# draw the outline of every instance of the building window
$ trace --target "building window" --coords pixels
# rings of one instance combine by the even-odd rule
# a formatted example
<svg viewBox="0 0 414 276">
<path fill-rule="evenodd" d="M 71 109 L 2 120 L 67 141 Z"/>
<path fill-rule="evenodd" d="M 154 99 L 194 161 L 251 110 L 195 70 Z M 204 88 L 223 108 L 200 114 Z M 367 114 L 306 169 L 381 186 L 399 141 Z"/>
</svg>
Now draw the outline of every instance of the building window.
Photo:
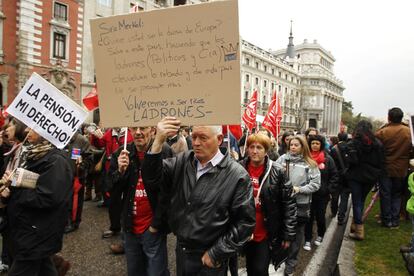
<svg viewBox="0 0 414 276">
<path fill-rule="evenodd" d="M 279 72 L 279 78 L 281 78 L 281 72 Z"/>
<path fill-rule="evenodd" d="M 100 5 L 108 7 L 112 7 L 112 0 L 97 0 L 97 3 Z"/>
<path fill-rule="evenodd" d="M 279 93 L 281 90 L 281 85 L 279 85 Z"/>
<path fill-rule="evenodd" d="M 259 78 L 257 76 L 255 80 L 256 85 L 260 84 L 259 83 Z"/>
<path fill-rule="evenodd" d="M 259 62 L 256 62 L 255 64 L 257 69 L 259 69 Z"/>
<path fill-rule="evenodd" d="M 246 58 L 245 61 L 246 65 L 250 65 L 250 61 L 249 58 Z"/>
<path fill-rule="evenodd" d="M 271 85 L 271 89 L 273 92 L 274 88 L 274 83 L 272 83 Z"/>
<path fill-rule="evenodd" d="M 267 82 L 268 81 L 264 80 L 264 87 L 267 87 Z"/>
<path fill-rule="evenodd" d="M 53 36 L 53 56 L 54 58 L 65 59 L 66 57 L 66 35 L 58 33 L 54 33 Z"/>
<path fill-rule="evenodd" d="M 248 98 L 248 93 L 250 92 L 246 91 L 245 92 L 245 100 L 249 99 Z"/>
<path fill-rule="evenodd" d="M 276 74 L 275 73 L 275 70 L 272 68 L 272 75 Z"/>
<path fill-rule="evenodd" d="M 249 82 L 249 76 L 250 75 L 246 74 L 245 79 L 246 82 Z"/>
<path fill-rule="evenodd" d="M 265 64 L 264 69 L 264 71 L 267 72 L 267 66 Z"/>
<path fill-rule="evenodd" d="M 262 104 L 266 103 L 266 96 L 264 94 L 263 99 L 262 103 L 264 103 Z"/>
<path fill-rule="evenodd" d="M 67 6 L 63 4 L 56 2 L 54 4 L 54 18 L 61 21 L 67 21 Z"/>
</svg>

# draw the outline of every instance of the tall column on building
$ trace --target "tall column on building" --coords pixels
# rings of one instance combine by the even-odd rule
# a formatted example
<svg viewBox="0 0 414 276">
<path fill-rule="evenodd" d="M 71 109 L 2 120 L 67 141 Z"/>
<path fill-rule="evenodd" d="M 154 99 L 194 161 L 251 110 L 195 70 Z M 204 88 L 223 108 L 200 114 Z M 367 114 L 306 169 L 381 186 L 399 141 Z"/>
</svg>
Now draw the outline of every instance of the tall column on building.
<svg viewBox="0 0 414 276">
<path fill-rule="evenodd" d="M 329 134 L 330 134 L 333 132 L 334 126 L 333 128 L 334 122 L 334 117 L 335 105 L 335 101 L 333 97 L 331 95 L 331 102 L 330 119 L 330 127 L 328 133 Z"/>
<path fill-rule="evenodd" d="M 335 103 L 335 119 L 334 123 L 335 121 L 334 127 L 333 134 L 336 134 L 338 132 L 339 114 L 338 101 L 336 98 Z"/>
</svg>

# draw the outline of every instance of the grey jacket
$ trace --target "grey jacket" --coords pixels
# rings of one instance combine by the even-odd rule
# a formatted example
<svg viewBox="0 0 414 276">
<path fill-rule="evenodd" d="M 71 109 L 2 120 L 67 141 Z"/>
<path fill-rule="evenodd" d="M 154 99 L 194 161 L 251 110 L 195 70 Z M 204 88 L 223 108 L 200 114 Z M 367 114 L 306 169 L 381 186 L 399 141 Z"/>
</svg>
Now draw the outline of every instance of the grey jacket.
<svg viewBox="0 0 414 276">
<path fill-rule="evenodd" d="M 296 202 L 299 204 L 304 203 L 304 204 L 312 202 L 312 193 L 318 191 L 321 185 L 320 172 L 317 167 L 311 168 L 304 160 L 302 155 L 291 155 L 289 152 L 279 157 L 275 164 L 284 170 L 286 170 L 286 161 L 289 160 L 289 178 L 292 182 L 293 186 L 299 187 L 299 191 L 297 195 Z"/>
</svg>

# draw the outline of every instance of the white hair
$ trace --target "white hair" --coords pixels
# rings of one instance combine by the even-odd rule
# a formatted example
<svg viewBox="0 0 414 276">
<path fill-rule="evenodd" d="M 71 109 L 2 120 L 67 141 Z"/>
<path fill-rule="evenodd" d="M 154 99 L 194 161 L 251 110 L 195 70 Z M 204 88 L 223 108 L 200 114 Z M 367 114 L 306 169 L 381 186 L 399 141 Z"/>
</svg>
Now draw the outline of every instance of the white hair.
<svg viewBox="0 0 414 276">
<path fill-rule="evenodd" d="M 215 125 L 217 126 L 208 126 L 212 131 L 215 135 L 219 135 L 222 134 L 222 126 L 221 126 Z"/>
<path fill-rule="evenodd" d="M 216 126 L 194 126 L 193 129 L 194 131 L 194 128 L 201 127 L 209 128 L 215 136 L 216 135 L 221 135 L 222 133 L 222 126 L 218 125 L 214 125 Z"/>
</svg>

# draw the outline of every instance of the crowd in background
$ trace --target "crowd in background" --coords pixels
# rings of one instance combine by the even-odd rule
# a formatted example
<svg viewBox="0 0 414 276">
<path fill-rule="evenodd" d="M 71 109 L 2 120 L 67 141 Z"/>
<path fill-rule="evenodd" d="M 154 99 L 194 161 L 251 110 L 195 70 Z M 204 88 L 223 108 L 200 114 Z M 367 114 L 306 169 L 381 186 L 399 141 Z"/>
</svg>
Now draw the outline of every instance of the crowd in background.
<svg viewBox="0 0 414 276">
<path fill-rule="evenodd" d="M 171 188 L 185 181 L 193 165 L 195 183 L 206 181 L 207 175 L 199 165 L 204 147 L 203 136 L 190 127 L 184 127 L 172 120 L 155 127 L 101 129 L 97 124 L 84 124 L 64 150 L 58 150 L 35 132 L 28 129 L 16 119 L 7 118 L 0 139 L 0 163 L 2 179 L 0 228 L 3 238 L 2 269 L 9 269 L 9 275 L 36 275 L 29 272 L 40 271 L 40 275 L 55 275 L 54 269 L 63 276 L 71 265 L 58 254 L 62 248 L 62 234 L 75 231 L 81 226 L 83 201 L 95 201 L 99 207 L 108 209 L 108 228 L 102 231 L 102 239 L 119 236 L 119 242 L 109 246 L 112 253 L 126 255 L 128 275 L 168 275 L 165 235 L 171 231 L 177 236 L 177 274 L 188 275 L 188 263 L 195 267 L 195 262 L 187 259 L 185 251 L 192 247 L 183 229 L 196 236 L 200 233 L 193 229 L 206 222 L 193 218 L 192 227 L 185 229 L 186 213 L 180 218 L 168 213 L 169 206 L 182 210 L 166 182 L 171 181 Z M 202 265 L 217 269 L 225 265 L 233 275 L 237 275 L 237 256 L 246 256 L 247 275 L 268 275 L 269 265 L 285 263 L 284 275 L 292 275 L 298 262 L 298 253 L 301 248 L 308 251 L 324 242 L 327 210 L 340 226 L 345 224 L 349 198 L 352 194 L 353 218 L 350 237 L 361 242 L 364 238 L 364 204 L 370 190 L 379 190 L 381 201 L 380 225 L 390 229 L 398 229 L 400 218 L 406 207 L 409 166 L 412 150 L 410 130 L 402 121 L 403 113 L 398 107 L 388 111 L 388 123 L 375 132 L 370 122 L 361 120 L 350 135 L 343 129 L 334 137 L 326 137 L 312 127 L 304 133 L 285 131 L 278 137 L 272 137 L 269 131 L 260 128 L 236 137 L 225 129 L 212 129 L 211 134 L 219 137 L 220 149 L 211 160 L 212 171 L 229 157 L 241 165 L 231 170 L 242 170 L 251 184 L 245 184 L 252 193 L 243 195 L 255 211 L 245 209 L 243 214 L 236 214 L 245 226 L 235 225 L 238 233 L 250 233 L 248 239 L 217 236 L 222 243 L 207 251 L 208 258 L 194 248 L 194 253 L 202 261 Z M 36 187 L 18 186 L 13 179 L 19 167 L 37 174 Z M 237 216 L 218 206 L 213 216 L 208 207 L 202 216 L 212 216 L 210 226 L 218 221 L 228 223 L 224 217 Z M 414 235 L 411 244 L 401 248 L 408 267 L 414 270 Z M 186 159 L 193 151 L 197 157 L 188 165 Z M 200 192 L 199 197 L 209 197 L 208 189 Z M 229 190 L 231 180 L 223 194 L 238 192 Z M 221 229 L 211 227 L 211 236 Z M 414 213 L 414 205 L 411 201 L 409 212 Z M 412 174 L 410 190 L 414 192 Z M 152 171 L 159 170 L 160 179 Z M 161 161 L 154 160 L 159 152 Z M 172 198 L 163 198 L 164 192 Z M 181 158 L 183 169 L 178 165 Z M 188 183 L 194 190 L 195 184 Z M 158 140 L 161 146 L 156 148 Z M 200 239 L 209 239 L 203 235 Z"/>
</svg>

